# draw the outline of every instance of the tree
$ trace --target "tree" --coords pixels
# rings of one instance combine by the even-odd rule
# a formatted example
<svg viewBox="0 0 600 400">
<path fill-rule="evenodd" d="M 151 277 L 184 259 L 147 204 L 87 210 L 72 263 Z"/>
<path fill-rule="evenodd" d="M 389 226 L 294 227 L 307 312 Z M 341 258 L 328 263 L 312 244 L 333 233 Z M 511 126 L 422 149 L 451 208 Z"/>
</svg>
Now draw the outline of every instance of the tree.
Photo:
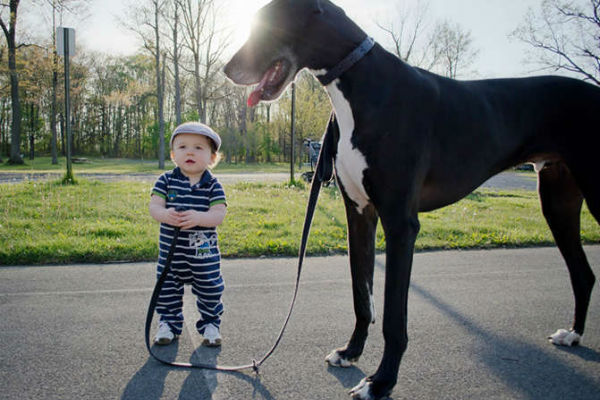
<svg viewBox="0 0 600 400">
<path fill-rule="evenodd" d="M 436 21 L 430 29 L 431 23 L 428 19 L 428 3 L 419 0 L 415 8 L 398 8 L 397 16 L 391 21 L 387 23 L 376 23 L 380 28 L 387 33 L 392 42 L 391 51 L 402 60 L 414 66 L 433 71 L 448 77 L 455 78 L 463 73 L 473 63 L 479 51 L 473 48 L 473 43 L 470 32 L 463 29 L 459 24 L 448 21 Z"/>
<path fill-rule="evenodd" d="M 432 40 L 436 63 L 433 68 L 445 76 L 455 79 L 471 65 L 478 54 L 478 50 L 473 49 L 471 33 L 465 30 L 457 23 L 453 24 L 448 21 L 444 21 L 437 24 L 432 36 Z"/>
<path fill-rule="evenodd" d="M 0 15 L 0 25 L 6 37 L 8 49 L 8 64 L 10 77 L 11 95 L 12 118 L 11 129 L 11 145 L 9 162 L 15 164 L 23 164 L 24 162 L 20 153 L 21 129 L 21 108 L 19 96 L 19 79 L 16 64 L 16 52 L 17 48 L 16 39 L 17 13 L 20 0 L 10 0 L 8 5 L 2 4 L 3 10 L 8 6 L 9 10 L 9 25 L 7 28 L 3 15 Z"/>
<path fill-rule="evenodd" d="M 131 10 L 134 17 L 135 25 L 130 25 L 130 29 L 138 34 L 143 41 L 145 49 L 149 51 L 154 58 L 156 85 L 157 108 L 159 136 L 159 169 L 164 169 L 165 163 L 165 133 L 164 100 L 165 87 L 164 76 L 164 62 L 160 60 L 165 57 L 160 44 L 161 33 L 159 23 L 163 8 L 165 4 L 164 0 L 149 0 L 149 6 L 144 4 L 134 6 Z"/>
<path fill-rule="evenodd" d="M 188 71 L 192 73 L 194 84 L 194 96 L 196 108 L 200 121 L 206 123 L 205 95 L 206 89 L 204 85 L 202 70 L 203 46 L 207 44 L 206 32 L 208 23 L 210 23 L 210 11 L 213 6 L 213 0 L 176 0 L 180 1 L 182 10 L 184 35 L 184 42 L 186 47 L 192 56 L 193 68 Z"/>
<path fill-rule="evenodd" d="M 59 109 L 57 100 L 59 69 L 59 58 L 56 51 L 56 30 L 58 25 L 62 25 L 64 18 L 68 15 L 76 15 L 79 21 L 84 20 L 87 16 L 87 12 L 90 0 L 32 0 L 38 6 L 35 11 L 39 14 L 38 18 L 46 21 L 50 28 L 50 34 L 52 41 L 48 47 L 53 51 L 53 70 L 51 80 L 51 97 L 50 106 L 47 110 L 51 134 L 50 140 L 51 144 L 51 148 L 52 164 L 58 164 L 58 148 L 57 119 L 56 117 Z M 49 36 L 44 25 L 45 29 L 40 33 L 45 37 Z"/>
<path fill-rule="evenodd" d="M 38 46 L 27 46 L 19 49 L 18 55 L 19 61 L 18 65 L 19 73 L 19 93 L 22 110 L 22 135 L 28 136 L 28 140 L 29 159 L 34 159 L 36 144 L 44 140 L 42 110 L 47 109 L 47 101 L 49 97 L 49 90 L 48 83 L 50 80 L 52 68 L 52 61 L 51 56 L 45 47 Z"/>
<path fill-rule="evenodd" d="M 427 61 L 429 57 L 428 51 L 430 44 L 425 42 L 426 38 L 426 32 L 428 23 L 427 19 L 429 3 L 419 0 L 414 8 L 399 8 L 405 3 L 399 3 L 397 7 L 397 16 L 392 20 L 386 23 L 376 22 L 377 26 L 388 34 L 392 42 L 392 47 L 390 50 L 403 61 L 415 66 L 427 68 L 431 60 Z"/>
<path fill-rule="evenodd" d="M 171 5 L 170 11 L 172 11 L 172 17 L 168 16 L 166 18 L 171 28 L 172 51 L 170 55 L 173 63 L 173 71 L 172 71 L 174 82 L 174 108 L 176 123 L 178 126 L 182 121 L 182 110 L 181 89 L 180 68 L 181 48 L 180 50 L 181 45 L 179 41 L 179 33 L 180 4 L 179 0 L 173 0 L 170 5 Z"/>
<path fill-rule="evenodd" d="M 537 12 L 532 10 L 528 13 L 520 27 L 513 32 L 513 36 L 533 47 L 533 57 L 543 68 L 577 75 L 600 86 L 600 0 L 544 0 Z"/>
</svg>

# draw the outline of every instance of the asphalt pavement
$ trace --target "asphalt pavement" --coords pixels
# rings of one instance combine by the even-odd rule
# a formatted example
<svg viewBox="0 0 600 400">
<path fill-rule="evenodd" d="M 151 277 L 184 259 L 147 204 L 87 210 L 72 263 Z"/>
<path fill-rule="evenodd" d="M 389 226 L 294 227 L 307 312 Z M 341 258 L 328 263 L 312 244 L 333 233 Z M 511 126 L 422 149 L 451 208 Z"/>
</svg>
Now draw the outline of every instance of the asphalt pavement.
<svg viewBox="0 0 600 400">
<path fill-rule="evenodd" d="M 375 299 L 378 317 L 371 331 L 364 355 L 354 367 L 343 369 L 328 367 L 323 360 L 331 350 L 346 343 L 354 324 L 349 272 L 345 256 L 307 258 L 295 312 L 279 348 L 261 368 L 258 376 L 250 371 L 242 373 L 221 373 L 165 367 L 149 357 L 143 343 L 144 319 L 155 277 L 153 263 L 6 267 L 0 268 L 0 393 L 1 399 L 181 399 L 242 400 L 349 399 L 347 391 L 376 369 L 382 353 L 381 317 L 385 258 L 378 255 L 375 278 Z M 478 251 L 446 251 L 415 254 L 409 305 L 409 342 L 392 399 L 598 399 L 600 391 L 600 288 L 593 293 L 583 345 L 575 348 L 558 348 L 546 342 L 547 335 L 570 325 L 573 303 L 568 273 L 556 248 L 534 248 Z M 183 361 L 194 360 L 206 363 L 237 364 L 260 358 L 270 347 L 281 326 L 292 296 L 296 260 L 288 258 L 266 258 L 258 259 L 225 259 L 222 266 L 226 282 L 222 331 L 225 340 L 221 349 L 201 348 L 201 337 L 193 330 L 196 317 L 193 298 L 186 290 L 185 331 L 177 342 L 159 350 L 164 357 Z M 600 276 L 600 245 L 585 247 L 596 276 Z"/>
<path fill-rule="evenodd" d="M 508 170 L 494 176 L 481 185 L 485 188 L 502 189 L 515 189 L 536 190 L 537 180 L 536 175 L 530 174 L 526 174 L 512 170 Z M 220 181 L 225 184 L 231 184 L 239 182 L 285 182 L 289 180 L 289 173 L 216 173 Z M 84 179 L 105 181 L 103 182 L 130 180 L 152 184 L 161 173 L 141 173 L 119 174 L 93 173 L 76 173 L 76 177 L 80 177 Z M 8 173 L 0 171 L 0 184 L 15 183 L 26 181 L 31 181 L 56 179 L 60 179 L 64 174 L 60 173 L 40 173 L 32 172 Z M 299 174 L 296 174 L 296 179 L 300 179 Z"/>
</svg>

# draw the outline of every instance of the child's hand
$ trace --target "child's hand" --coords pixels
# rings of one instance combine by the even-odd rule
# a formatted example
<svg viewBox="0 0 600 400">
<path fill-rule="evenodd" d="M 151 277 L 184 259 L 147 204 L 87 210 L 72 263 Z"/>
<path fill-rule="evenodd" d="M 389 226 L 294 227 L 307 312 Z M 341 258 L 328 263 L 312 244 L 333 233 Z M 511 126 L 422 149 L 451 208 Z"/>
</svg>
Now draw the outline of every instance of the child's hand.
<svg viewBox="0 0 600 400">
<path fill-rule="evenodd" d="M 179 217 L 179 227 L 183 230 L 187 230 L 197 226 L 201 225 L 202 219 L 201 213 L 199 211 L 191 210 L 187 210 L 182 212 L 177 213 Z"/>
<path fill-rule="evenodd" d="M 182 220 L 180 215 L 181 213 L 176 211 L 175 208 L 167 208 L 169 209 L 165 209 L 164 218 L 163 222 L 169 225 L 177 227 L 181 227 Z"/>
</svg>

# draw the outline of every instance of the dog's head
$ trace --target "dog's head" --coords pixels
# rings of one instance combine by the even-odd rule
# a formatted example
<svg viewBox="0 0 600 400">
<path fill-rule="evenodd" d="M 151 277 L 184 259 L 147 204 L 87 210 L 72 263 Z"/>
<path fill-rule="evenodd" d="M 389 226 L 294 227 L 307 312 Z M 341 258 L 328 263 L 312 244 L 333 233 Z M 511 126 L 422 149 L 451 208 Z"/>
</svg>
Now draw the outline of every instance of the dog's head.
<svg viewBox="0 0 600 400">
<path fill-rule="evenodd" d="M 248 106 L 255 106 L 258 102 L 276 100 L 301 69 L 306 68 L 317 71 L 331 68 L 359 43 L 365 34 L 345 16 L 343 10 L 326 0 L 274 0 L 259 10 L 254 19 L 250 37 L 226 65 L 224 69 L 226 75 L 235 83 L 241 85 L 257 85 L 248 98 Z"/>
</svg>

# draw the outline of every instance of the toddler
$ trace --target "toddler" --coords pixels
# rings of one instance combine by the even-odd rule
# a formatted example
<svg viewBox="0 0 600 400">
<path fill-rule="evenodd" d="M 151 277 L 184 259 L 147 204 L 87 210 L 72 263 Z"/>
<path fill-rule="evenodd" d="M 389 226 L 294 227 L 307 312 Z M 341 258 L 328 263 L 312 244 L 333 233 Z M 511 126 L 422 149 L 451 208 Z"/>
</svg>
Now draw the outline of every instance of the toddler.
<svg viewBox="0 0 600 400">
<path fill-rule="evenodd" d="M 173 236 L 175 227 L 179 227 L 180 231 L 170 270 L 162 288 L 157 304 L 156 310 L 160 317 L 158 331 L 155 337 L 155 343 L 162 345 L 170 344 L 182 331 L 183 323 L 183 302 L 184 284 L 191 284 L 200 318 L 196 324 L 197 331 L 204 337 L 202 344 L 208 346 L 220 346 L 222 339 L 220 333 L 220 326 L 223 309 L 221 298 L 224 288 L 224 284 L 220 271 L 220 253 L 218 248 L 216 227 L 222 223 L 226 214 L 226 202 L 224 190 L 209 170 L 218 162 L 221 139 L 209 126 L 196 122 L 188 122 L 180 125 L 175 129 L 170 140 L 171 158 L 176 167 L 160 175 L 153 188 L 149 208 L 151 216 L 160 222 L 159 251 L 157 274 L 161 275 Z"/>
</svg>

